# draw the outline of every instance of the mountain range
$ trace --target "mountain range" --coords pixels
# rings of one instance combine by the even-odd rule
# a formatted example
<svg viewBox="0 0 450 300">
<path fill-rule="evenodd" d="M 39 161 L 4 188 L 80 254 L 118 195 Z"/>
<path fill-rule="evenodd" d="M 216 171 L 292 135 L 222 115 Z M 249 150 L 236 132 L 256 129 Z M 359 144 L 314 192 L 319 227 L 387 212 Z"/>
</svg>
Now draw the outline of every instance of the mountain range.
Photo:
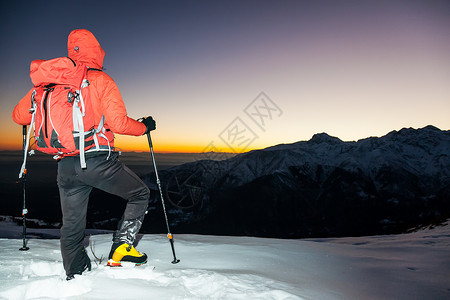
<svg viewBox="0 0 450 300">
<path fill-rule="evenodd" d="M 174 232 L 225 235 L 240 235 L 289 238 L 349 236 L 401 233 L 416 227 L 438 223 L 450 217 L 450 131 L 443 131 L 431 125 L 420 129 L 404 128 L 381 137 L 372 137 L 347 143 L 325 133 L 315 134 L 310 140 L 278 145 L 264 149 L 247 152 L 223 161 L 204 159 L 163 170 L 160 174 L 171 227 Z M 156 191 L 151 203 L 150 222 L 144 222 L 143 230 L 155 231 L 155 224 L 164 224 L 160 211 L 161 202 Z M 157 190 L 154 173 L 143 178 L 152 190 Z"/>
</svg>

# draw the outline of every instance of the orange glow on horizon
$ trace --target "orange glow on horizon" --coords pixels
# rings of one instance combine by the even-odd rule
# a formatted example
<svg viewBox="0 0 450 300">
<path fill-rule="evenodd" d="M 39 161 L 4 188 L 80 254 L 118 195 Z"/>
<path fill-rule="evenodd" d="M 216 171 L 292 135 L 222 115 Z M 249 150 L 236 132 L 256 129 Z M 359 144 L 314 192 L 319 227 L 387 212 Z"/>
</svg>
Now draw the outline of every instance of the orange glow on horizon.
<svg viewBox="0 0 450 300">
<path fill-rule="evenodd" d="M 210 152 L 210 149 L 206 148 L 206 144 L 192 144 L 182 145 L 174 143 L 168 142 L 160 142 L 156 139 L 152 139 L 153 147 L 153 151 L 160 153 L 199 153 Z M 120 140 L 115 142 L 115 146 L 122 151 L 127 152 L 146 152 L 150 150 L 147 140 L 146 138 L 145 141 L 137 141 L 133 143 L 124 143 Z M 223 147 L 218 149 L 216 152 L 235 152 Z M 236 153 L 241 153 L 255 149 L 237 149 Z"/>
<path fill-rule="evenodd" d="M 171 142 L 159 142 L 157 138 L 152 138 L 154 152 L 161 153 L 202 153 L 211 151 L 204 145 L 196 145 L 194 144 L 182 145 Z M 150 151 L 147 138 L 116 136 L 115 146 L 118 150 L 126 152 L 146 152 Z M 23 149 L 22 136 L 18 135 L 11 139 L 4 140 L 0 146 L 0 151 L 17 151 Z M 239 149 L 238 153 L 249 151 L 255 149 Z M 218 148 L 224 152 L 234 152 L 232 151 L 226 151 L 226 147 Z"/>
</svg>

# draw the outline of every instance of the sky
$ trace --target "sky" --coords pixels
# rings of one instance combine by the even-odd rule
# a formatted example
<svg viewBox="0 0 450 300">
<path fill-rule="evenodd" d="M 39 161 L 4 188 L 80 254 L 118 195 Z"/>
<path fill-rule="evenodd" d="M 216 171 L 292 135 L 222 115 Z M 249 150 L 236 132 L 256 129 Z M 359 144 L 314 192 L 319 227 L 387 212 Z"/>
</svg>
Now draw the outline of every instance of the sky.
<svg viewBox="0 0 450 300">
<path fill-rule="evenodd" d="M 3 1 L 0 5 L 0 29 L 2 40 L 0 51 L 0 136 L 0 150 L 22 149 L 22 128 L 10 119 L 13 108 L 32 86 L 29 76 L 29 63 L 35 59 L 48 59 L 67 55 L 67 37 L 73 29 L 84 28 L 93 32 L 106 52 L 104 69 L 117 83 L 126 104 L 128 115 L 134 119 L 151 115 L 157 122 L 157 130 L 151 133 L 156 152 L 238 152 L 309 139 L 316 133 L 325 132 L 346 141 L 384 135 L 391 131 L 407 127 L 420 128 L 431 124 L 443 130 L 450 130 L 450 3 L 446 1 L 386 1 L 300 1 L 77 1 L 77 5 L 62 1 Z M 116 146 L 125 151 L 148 151 L 147 138 L 116 135 Z"/>
</svg>

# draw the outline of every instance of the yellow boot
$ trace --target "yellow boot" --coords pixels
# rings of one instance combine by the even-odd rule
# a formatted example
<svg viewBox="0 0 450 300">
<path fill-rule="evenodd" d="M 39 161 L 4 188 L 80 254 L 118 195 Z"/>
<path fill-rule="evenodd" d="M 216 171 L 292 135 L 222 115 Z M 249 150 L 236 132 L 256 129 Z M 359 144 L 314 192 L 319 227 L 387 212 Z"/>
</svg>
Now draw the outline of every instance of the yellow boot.
<svg viewBox="0 0 450 300">
<path fill-rule="evenodd" d="M 141 253 L 134 248 L 135 247 L 126 243 L 113 243 L 109 256 L 109 259 L 107 265 L 112 267 L 121 266 L 121 262 L 128 262 L 135 263 L 135 265 L 141 265 L 147 263 L 147 256 L 145 253 Z"/>
</svg>

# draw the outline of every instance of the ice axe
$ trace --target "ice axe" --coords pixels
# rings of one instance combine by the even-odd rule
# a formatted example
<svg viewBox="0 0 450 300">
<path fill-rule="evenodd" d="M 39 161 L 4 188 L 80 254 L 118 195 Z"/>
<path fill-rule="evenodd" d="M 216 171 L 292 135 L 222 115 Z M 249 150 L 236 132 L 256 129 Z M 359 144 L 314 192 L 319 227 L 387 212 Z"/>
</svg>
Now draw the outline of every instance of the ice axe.
<svg viewBox="0 0 450 300">
<path fill-rule="evenodd" d="M 167 236 L 170 242 L 171 247 L 173 255 L 173 259 L 172 263 L 175 264 L 179 262 L 180 262 L 180 260 L 176 258 L 173 236 L 170 231 L 168 219 L 165 206 L 161 185 L 156 165 L 152 142 L 150 132 L 148 132 L 147 135 L 149 145 L 153 164 L 156 177 L 156 181 L 160 192 L 161 200 L 163 209 L 168 233 Z"/>
</svg>

